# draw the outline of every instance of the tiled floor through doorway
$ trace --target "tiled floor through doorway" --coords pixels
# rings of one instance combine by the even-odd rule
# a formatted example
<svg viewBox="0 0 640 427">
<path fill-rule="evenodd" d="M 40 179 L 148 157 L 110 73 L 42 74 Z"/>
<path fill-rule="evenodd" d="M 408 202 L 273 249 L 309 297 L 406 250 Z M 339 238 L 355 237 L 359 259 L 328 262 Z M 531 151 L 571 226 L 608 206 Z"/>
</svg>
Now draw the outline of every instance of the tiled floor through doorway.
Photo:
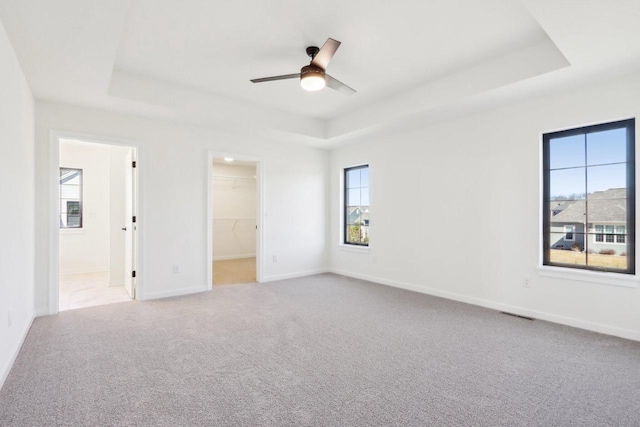
<svg viewBox="0 0 640 427">
<path fill-rule="evenodd" d="M 59 283 L 59 292 L 60 296 L 59 305 L 59 310 L 61 311 L 128 301 L 132 300 L 131 299 L 124 286 L 109 286 L 109 272 L 100 272 L 96 273 L 89 273 L 66 275 L 60 276 Z"/>
</svg>

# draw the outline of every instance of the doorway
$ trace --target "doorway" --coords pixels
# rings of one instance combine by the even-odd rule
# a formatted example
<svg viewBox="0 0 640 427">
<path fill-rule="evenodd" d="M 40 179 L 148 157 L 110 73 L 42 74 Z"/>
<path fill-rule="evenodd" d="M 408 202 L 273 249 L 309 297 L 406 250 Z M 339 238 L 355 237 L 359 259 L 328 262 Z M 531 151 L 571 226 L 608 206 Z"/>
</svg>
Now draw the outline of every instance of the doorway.
<svg viewBox="0 0 640 427">
<path fill-rule="evenodd" d="M 260 230 L 258 218 L 260 218 L 259 161 L 240 156 L 227 155 L 219 157 L 212 155 L 209 162 L 210 174 L 209 197 L 210 213 L 210 236 L 211 246 L 209 262 L 211 263 L 211 286 L 254 283 L 259 281 Z"/>
<path fill-rule="evenodd" d="M 85 141 L 77 139 L 58 138 L 56 217 L 58 230 L 57 277 L 58 290 L 57 295 L 58 311 L 129 301 L 136 298 L 135 280 L 136 204 L 136 172 L 135 165 L 136 151 L 135 147 Z"/>
</svg>

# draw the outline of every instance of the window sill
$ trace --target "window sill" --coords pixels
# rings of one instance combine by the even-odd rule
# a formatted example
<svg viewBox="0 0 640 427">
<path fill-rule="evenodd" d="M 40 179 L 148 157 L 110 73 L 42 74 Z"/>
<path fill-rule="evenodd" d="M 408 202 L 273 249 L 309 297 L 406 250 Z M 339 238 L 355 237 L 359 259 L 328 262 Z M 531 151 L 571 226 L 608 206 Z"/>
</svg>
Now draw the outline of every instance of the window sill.
<svg viewBox="0 0 640 427">
<path fill-rule="evenodd" d="M 340 244 L 339 247 L 340 250 L 344 251 L 360 253 L 369 253 L 370 251 L 370 247 L 368 246 L 360 246 L 354 245 Z"/>
<path fill-rule="evenodd" d="M 639 281 L 637 275 L 631 275 L 616 273 L 589 271 L 560 267 L 547 266 L 538 266 L 538 276 L 557 278 L 561 279 L 595 283 L 633 288 L 638 288 Z"/>
<path fill-rule="evenodd" d="M 60 228 L 59 231 L 61 235 L 84 234 L 85 231 L 84 228 Z"/>
</svg>

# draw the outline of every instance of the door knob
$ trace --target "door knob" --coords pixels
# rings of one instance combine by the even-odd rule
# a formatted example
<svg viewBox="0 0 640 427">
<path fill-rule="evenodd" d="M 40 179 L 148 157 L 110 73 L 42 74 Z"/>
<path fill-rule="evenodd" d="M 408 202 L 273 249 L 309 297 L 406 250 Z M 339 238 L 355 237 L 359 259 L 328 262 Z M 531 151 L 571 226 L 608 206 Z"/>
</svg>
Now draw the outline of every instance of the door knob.
<svg viewBox="0 0 640 427">
<path fill-rule="evenodd" d="M 123 226 L 122 231 L 126 231 L 127 229 L 128 228 L 124 227 Z"/>
</svg>

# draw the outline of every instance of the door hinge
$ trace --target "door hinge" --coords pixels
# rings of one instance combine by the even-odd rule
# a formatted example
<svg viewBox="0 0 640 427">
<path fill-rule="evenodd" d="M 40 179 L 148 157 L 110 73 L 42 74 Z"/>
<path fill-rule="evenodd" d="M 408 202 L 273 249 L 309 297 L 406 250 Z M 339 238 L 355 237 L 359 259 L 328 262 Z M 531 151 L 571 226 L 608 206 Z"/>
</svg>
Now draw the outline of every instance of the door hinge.
<svg viewBox="0 0 640 427">
<path fill-rule="evenodd" d="M 136 276 L 136 271 L 134 271 L 136 270 L 132 271 L 132 277 L 135 278 Z"/>
<path fill-rule="evenodd" d="M 137 222 L 137 218 L 136 216 L 132 216 L 132 222 L 135 223 Z"/>
<path fill-rule="evenodd" d="M 137 163 L 136 161 L 132 161 L 132 167 L 135 168 L 136 168 L 137 164 Z"/>
</svg>

